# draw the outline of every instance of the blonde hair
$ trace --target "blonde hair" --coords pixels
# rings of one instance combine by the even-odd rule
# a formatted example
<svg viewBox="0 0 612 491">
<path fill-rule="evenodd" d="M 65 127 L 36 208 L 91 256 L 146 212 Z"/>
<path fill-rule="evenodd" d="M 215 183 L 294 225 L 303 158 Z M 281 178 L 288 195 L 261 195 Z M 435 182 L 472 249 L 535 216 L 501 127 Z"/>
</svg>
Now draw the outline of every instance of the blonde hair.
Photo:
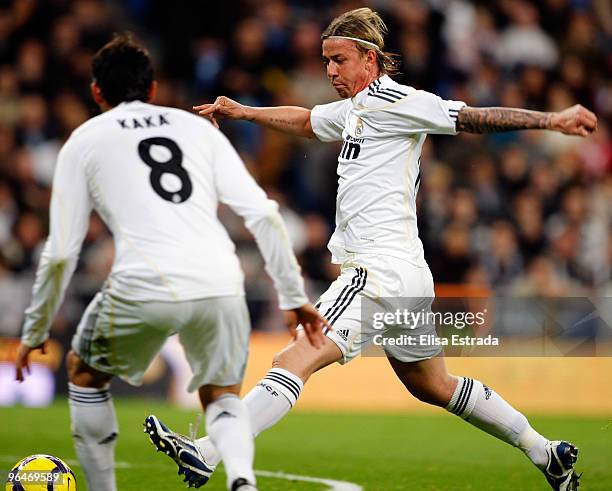
<svg viewBox="0 0 612 491">
<path fill-rule="evenodd" d="M 360 8 L 346 12 L 335 18 L 331 22 L 321 35 L 322 40 L 334 37 L 347 38 L 353 38 L 359 51 L 364 54 L 373 49 L 376 53 L 377 57 L 377 63 L 381 74 L 387 74 L 392 75 L 398 73 L 397 60 L 398 55 L 384 51 L 384 36 L 388 31 L 384 22 L 378 14 L 369 8 Z M 355 40 L 362 40 L 368 44 L 361 43 Z M 375 50 L 372 45 L 376 46 Z"/>
</svg>

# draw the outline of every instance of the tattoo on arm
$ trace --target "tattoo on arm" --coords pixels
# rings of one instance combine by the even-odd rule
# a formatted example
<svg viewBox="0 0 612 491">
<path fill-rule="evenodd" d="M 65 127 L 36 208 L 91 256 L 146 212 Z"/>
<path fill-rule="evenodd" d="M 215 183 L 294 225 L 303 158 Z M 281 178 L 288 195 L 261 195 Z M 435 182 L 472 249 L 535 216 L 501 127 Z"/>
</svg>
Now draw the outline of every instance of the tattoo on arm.
<svg viewBox="0 0 612 491">
<path fill-rule="evenodd" d="M 486 133 L 501 132 L 528 129 L 546 129 L 550 128 L 553 113 L 549 113 L 512 108 L 495 107 L 483 108 L 476 108 L 465 106 L 460 111 L 458 116 L 456 125 L 457 131 L 463 131 L 473 133 Z"/>
<path fill-rule="evenodd" d="M 271 117 L 269 120 L 269 124 L 273 126 L 279 126 L 277 125 L 286 126 L 297 126 L 301 124 L 297 121 L 294 121 L 286 119 L 277 118 Z"/>
</svg>

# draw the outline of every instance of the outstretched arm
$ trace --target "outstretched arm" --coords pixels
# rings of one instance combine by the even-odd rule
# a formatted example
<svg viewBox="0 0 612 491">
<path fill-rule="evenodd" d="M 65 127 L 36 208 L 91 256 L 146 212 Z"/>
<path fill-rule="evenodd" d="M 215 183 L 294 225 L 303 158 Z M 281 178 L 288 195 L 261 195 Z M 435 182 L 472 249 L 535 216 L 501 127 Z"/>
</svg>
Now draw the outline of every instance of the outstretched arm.
<svg viewBox="0 0 612 491">
<path fill-rule="evenodd" d="M 217 117 L 224 117 L 232 119 L 251 121 L 288 134 L 310 138 L 315 137 L 310 122 L 310 109 L 294 106 L 264 107 L 256 107 L 246 106 L 224 96 L 220 96 L 211 104 L 203 104 L 192 108 L 200 114 L 208 118 L 218 129 Z"/>
<path fill-rule="evenodd" d="M 457 131 L 464 131 L 472 133 L 482 133 L 501 132 L 528 129 L 546 129 L 570 135 L 576 135 L 585 137 L 597 129 L 597 117 L 590 111 L 580 105 L 575 105 L 560 112 L 543 112 L 512 108 L 495 107 L 477 108 L 465 106 L 460 110 L 457 120 Z"/>
</svg>

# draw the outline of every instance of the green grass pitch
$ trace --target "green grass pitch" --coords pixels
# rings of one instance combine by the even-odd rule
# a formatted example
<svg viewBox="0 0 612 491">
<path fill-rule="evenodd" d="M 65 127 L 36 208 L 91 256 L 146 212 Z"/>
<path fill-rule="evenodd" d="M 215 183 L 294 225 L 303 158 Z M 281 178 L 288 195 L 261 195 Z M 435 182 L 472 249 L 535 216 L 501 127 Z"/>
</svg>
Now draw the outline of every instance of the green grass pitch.
<svg viewBox="0 0 612 491">
<path fill-rule="evenodd" d="M 439 415 L 326 413 L 308 413 L 297 411 L 257 438 L 255 469 L 351 482 L 373 491 L 412 490 L 444 491 L 479 490 L 546 490 L 547 486 L 542 476 L 520 452 L 473 428 L 464 422 L 441 411 Z M 119 490 L 165 491 L 186 488 L 176 474 L 176 465 L 163 455 L 155 453 L 142 430 L 142 420 L 151 411 L 175 429 L 186 433 L 190 422 L 195 421 L 197 413 L 175 409 L 160 401 L 116 400 L 121 429 L 116 458 L 119 463 L 117 474 Z M 35 453 L 49 453 L 68 460 L 81 483 L 85 481 L 75 458 L 70 436 L 67 402 L 60 400 L 48 409 L 0 408 L 0 467 L 5 473 L 20 458 Z M 580 447 L 578 469 L 584 472 L 581 490 L 612 490 L 612 422 L 604 418 L 533 417 L 532 422 L 539 431 L 552 437 L 569 439 Z M 322 490 L 330 488 L 324 484 L 259 476 L 258 481 L 261 490 Z M 204 490 L 224 490 L 225 476 L 220 468 Z"/>
</svg>

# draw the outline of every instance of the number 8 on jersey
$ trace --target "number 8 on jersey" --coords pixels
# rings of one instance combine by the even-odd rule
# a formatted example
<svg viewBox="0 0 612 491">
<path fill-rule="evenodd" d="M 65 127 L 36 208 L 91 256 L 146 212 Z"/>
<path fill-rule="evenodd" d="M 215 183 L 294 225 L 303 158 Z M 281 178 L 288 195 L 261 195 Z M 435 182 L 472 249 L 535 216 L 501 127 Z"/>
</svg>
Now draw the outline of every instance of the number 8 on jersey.
<svg viewBox="0 0 612 491">
<path fill-rule="evenodd" d="M 192 183 L 188 173 L 182 166 L 183 154 L 176 142 L 168 138 L 162 137 L 153 137 L 141 141 L 138 146 L 138 153 L 143 162 L 151 168 L 150 178 L 150 182 L 153 189 L 161 198 L 176 204 L 182 203 L 189 199 L 192 193 Z M 164 188 L 161 181 L 162 175 L 167 173 L 177 176 L 181 183 L 181 187 L 176 191 L 169 191 Z M 162 162 L 155 160 L 151 154 L 151 146 L 158 145 L 167 148 L 171 155 L 169 160 Z"/>
</svg>

